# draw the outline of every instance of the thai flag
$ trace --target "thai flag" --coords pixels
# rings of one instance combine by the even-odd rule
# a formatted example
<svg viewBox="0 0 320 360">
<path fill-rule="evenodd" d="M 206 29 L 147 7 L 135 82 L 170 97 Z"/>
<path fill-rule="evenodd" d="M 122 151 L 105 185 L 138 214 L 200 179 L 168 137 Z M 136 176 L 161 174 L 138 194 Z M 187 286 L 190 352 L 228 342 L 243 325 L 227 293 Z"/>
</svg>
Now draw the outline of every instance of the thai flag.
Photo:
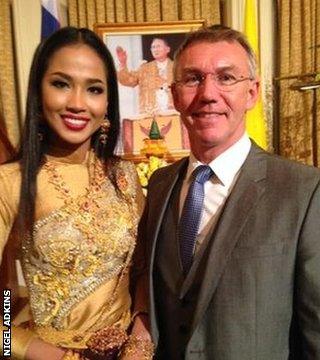
<svg viewBox="0 0 320 360">
<path fill-rule="evenodd" d="M 44 39 L 51 35 L 52 33 L 60 28 L 60 25 L 58 13 L 58 8 L 57 1 L 55 0 L 41 0 L 41 11 L 42 15 L 41 30 L 41 39 Z"/>
</svg>

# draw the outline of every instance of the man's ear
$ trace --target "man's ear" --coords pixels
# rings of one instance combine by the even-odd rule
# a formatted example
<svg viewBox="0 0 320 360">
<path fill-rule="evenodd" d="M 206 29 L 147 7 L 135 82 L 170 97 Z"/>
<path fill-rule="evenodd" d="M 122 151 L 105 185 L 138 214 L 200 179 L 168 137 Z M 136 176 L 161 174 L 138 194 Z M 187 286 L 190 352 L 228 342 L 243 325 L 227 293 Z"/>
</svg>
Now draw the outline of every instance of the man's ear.
<svg viewBox="0 0 320 360">
<path fill-rule="evenodd" d="M 252 109 L 255 105 L 259 97 L 260 89 L 260 79 L 256 77 L 255 79 L 250 81 L 250 85 L 248 90 L 247 101 L 247 107 L 246 105 L 247 110 L 248 110 Z"/>
</svg>

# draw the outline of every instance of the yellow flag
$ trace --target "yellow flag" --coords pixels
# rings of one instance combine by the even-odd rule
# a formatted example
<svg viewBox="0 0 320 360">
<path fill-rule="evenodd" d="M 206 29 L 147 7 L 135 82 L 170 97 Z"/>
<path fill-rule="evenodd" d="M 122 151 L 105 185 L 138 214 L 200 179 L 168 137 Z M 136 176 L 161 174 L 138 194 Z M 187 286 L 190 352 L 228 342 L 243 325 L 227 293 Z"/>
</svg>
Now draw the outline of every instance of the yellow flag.
<svg viewBox="0 0 320 360">
<path fill-rule="evenodd" d="M 258 100 L 254 108 L 248 111 L 246 115 L 246 128 L 249 135 L 258 145 L 267 150 L 267 135 L 266 122 L 264 114 L 262 101 L 260 94 Z M 259 59 L 259 49 L 258 34 L 257 19 L 255 5 L 255 0 L 245 0 L 245 15 L 244 32 L 248 40 L 256 55 L 257 59 Z"/>
</svg>

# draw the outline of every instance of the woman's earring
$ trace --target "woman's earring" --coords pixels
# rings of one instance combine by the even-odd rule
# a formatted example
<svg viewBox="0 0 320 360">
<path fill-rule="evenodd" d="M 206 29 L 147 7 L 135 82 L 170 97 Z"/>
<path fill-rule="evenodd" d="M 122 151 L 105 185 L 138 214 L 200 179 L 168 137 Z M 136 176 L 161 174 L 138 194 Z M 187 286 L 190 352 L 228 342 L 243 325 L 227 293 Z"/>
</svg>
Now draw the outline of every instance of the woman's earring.
<svg viewBox="0 0 320 360">
<path fill-rule="evenodd" d="M 99 142 L 104 145 L 107 143 L 108 136 L 108 132 L 110 127 L 110 121 L 107 119 L 105 119 L 105 120 L 100 127 L 100 129 Z"/>
<path fill-rule="evenodd" d="M 45 135 L 45 127 L 43 123 L 40 123 L 38 126 L 38 131 L 37 133 L 38 139 L 40 143 L 43 142 Z"/>
<path fill-rule="evenodd" d="M 42 142 L 44 138 L 43 132 L 39 131 L 38 132 L 37 134 L 39 142 Z"/>
</svg>

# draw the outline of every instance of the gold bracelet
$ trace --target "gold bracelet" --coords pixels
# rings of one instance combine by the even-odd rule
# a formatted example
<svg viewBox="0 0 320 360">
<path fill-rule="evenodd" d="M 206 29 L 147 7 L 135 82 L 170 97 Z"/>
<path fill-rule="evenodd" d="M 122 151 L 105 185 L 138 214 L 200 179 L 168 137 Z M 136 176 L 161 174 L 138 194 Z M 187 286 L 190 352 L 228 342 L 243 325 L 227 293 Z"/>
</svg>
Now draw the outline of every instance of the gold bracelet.
<svg viewBox="0 0 320 360">
<path fill-rule="evenodd" d="M 91 338 L 87 341 L 86 346 L 87 344 L 89 350 L 97 355 L 106 356 L 108 352 L 118 352 L 123 344 L 125 343 L 128 337 L 125 330 L 119 328 L 113 327 L 108 327 L 94 333 Z"/>
<path fill-rule="evenodd" d="M 65 354 L 63 356 L 61 360 L 81 360 L 81 358 L 80 354 L 71 350 L 67 350 Z"/>
<path fill-rule="evenodd" d="M 154 352 L 154 345 L 151 340 L 145 340 L 140 337 L 134 335 L 130 335 L 124 347 L 121 352 L 122 357 L 123 356 L 129 356 L 138 354 L 142 355 L 142 359 L 145 360 L 150 360 L 153 358 Z"/>
</svg>

